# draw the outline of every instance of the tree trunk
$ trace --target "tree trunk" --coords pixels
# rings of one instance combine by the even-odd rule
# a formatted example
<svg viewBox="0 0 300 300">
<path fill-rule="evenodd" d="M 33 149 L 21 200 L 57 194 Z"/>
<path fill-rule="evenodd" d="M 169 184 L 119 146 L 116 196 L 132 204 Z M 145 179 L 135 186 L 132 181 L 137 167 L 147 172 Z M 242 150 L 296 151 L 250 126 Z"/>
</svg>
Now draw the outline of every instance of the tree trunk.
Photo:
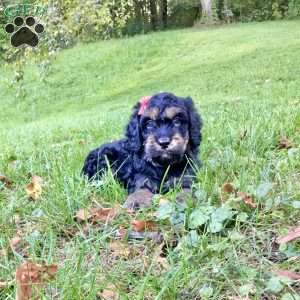
<svg viewBox="0 0 300 300">
<path fill-rule="evenodd" d="M 141 6 L 138 0 L 135 0 L 133 1 L 134 5 L 134 11 L 135 19 L 139 22 L 143 21 L 142 20 L 142 14 L 141 10 L 142 10 Z"/>
<path fill-rule="evenodd" d="M 202 19 L 205 20 L 211 21 L 212 19 L 212 0 L 200 0 L 202 11 Z"/>
<path fill-rule="evenodd" d="M 163 28 L 167 28 L 168 22 L 168 4 L 167 0 L 161 0 L 161 8 L 162 22 Z"/>
<path fill-rule="evenodd" d="M 152 30 L 156 30 L 157 28 L 157 5 L 156 0 L 150 0 L 150 4 L 149 2 L 150 8 L 150 17 Z"/>
</svg>

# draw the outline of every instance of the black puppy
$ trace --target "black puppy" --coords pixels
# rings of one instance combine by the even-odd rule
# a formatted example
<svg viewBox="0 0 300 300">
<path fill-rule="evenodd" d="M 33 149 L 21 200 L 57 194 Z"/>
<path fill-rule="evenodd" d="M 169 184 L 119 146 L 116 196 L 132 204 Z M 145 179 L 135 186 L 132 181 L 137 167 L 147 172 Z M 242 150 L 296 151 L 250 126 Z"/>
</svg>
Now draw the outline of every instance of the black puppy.
<svg viewBox="0 0 300 300">
<path fill-rule="evenodd" d="M 137 208 L 150 205 L 153 194 L 161 190 L 165 192 L 179 183 L 183 189 L 190 189 L 192 182 L 192 178 L 195 174 L 192 165 L 196 166 L 199 164 L 198 155 L 201 138 L 202 121 L 194 106 L 192 99 L 178 97 L 170 93 L 160 93 L 150 97 L 144 97 L 135 106 L 125 134 L 125 138 L 118 141 L 106 144 L 90 152 L 85 161 L 83 172 L 90 179 L 99 179 L 107 168 L 108 162 L 119 180 L 128 190 L 129 196 L 124 205 L 128 208 Z"/>
</svg>

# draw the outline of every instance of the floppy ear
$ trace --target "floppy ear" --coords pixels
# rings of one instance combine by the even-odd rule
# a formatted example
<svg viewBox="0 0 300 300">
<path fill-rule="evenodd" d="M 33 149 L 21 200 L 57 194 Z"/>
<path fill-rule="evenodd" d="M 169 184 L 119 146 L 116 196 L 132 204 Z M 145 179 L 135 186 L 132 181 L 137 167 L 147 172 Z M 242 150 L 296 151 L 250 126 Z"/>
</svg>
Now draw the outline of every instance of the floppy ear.
<svg viewBox="0 0 300 300">
<path fill-rule="evenodd" d="M 199 146 L 201 142 L 202 138 L 201 130 L 203 125 L 202 120 L 198 112 L 197 112 L 192 99 L 188 97 L 188 98 L 185 99 L 185 105 L 187 108 L 189 115 L 189 143 L 191 151 L 193 154 L 197 154 Z"/>
<path fill-rule="evenodd" d="M 140 103 L 138 103 L 134 106 L 133 111 L 129 123 L 127 126 L 125 135 L 127 137 L 130 150 L 134 152 L 138 152 L 142 147 L 142 138 L 140 128 L 139 119 L 140 119 L 139 115 Z"/>
</svg>

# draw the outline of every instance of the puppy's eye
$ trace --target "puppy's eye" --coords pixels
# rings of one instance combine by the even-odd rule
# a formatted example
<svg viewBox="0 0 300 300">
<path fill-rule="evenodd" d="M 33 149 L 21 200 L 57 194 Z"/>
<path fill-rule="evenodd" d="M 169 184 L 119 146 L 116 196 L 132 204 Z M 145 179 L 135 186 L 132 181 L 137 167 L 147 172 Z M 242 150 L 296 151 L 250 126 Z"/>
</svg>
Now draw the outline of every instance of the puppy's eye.
<svg viewBox="0 0 300 300">
<path fill-rule="evenodd" d="M 146 128 L 149 130 L 154 129 L 156 126 L 155 122 L 151 120 L 146 123 Z"/>
<path fill-rule="evenodd" d="M 174 121 L 173 119 L 173 123 L 175 127 L 180 127 L 182 123 L 181 122 L 179 119 L 175 119 Z"/>
</svg>

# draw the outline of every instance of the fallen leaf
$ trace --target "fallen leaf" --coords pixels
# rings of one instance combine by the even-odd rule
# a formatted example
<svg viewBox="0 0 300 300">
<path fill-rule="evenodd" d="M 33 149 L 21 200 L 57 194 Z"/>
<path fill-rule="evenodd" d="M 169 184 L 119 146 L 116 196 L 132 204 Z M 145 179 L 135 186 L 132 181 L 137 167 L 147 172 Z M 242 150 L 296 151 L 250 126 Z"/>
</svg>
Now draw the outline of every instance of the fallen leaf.
<svg viewBox="0 0 300 300">
<path fill-rule="evenodd" d="M 0 281 L 0 289 L 4 289 L 12 286 L 13 285 L 13 281 Z"/>
<path fill-rule="evenodd" d="M 15 249 L 16 246 L 19 245 L 22 240 L 20 236 L 18 235 L 15 236 L 11 239 L 9 243 L 11 248 L 14 249 Z"/>
<path fill-rule="evenodd" d="M 90 214 L 88 210 L 86 209 L 81 209 L 76 213 L 76 217 L 75 215 L 77 222 L 81 222 L 86 221 L 90 218 Z"/>
<path fill-rule="evenodd" d="M 241 198 L 245 204 L 251 207 L 252 208 L 256 208 L 257 206 L 255 202 L 254 202 L 252 197 L 248 194 L 243 192 L 237 192 L 237 197 Z"/>
<path fill-rule="evenodd" d="M 300 280 L 300 273 L 295 272 L 287 270 L 276 270 L 274 273 L 279 276 L 289 278 L 287 279 L 296 280 Z"/>
<path fill-rule="evenodd" d="M 78 222 L 88 221 L 92 223 L 105 222 L 110 222 L 118 215 L 120 211 L 120 206 L 116 206 L 112 208 L 95 208 L 95 207 L 88 209 L 81 209 L 76 213 L 75 217 Z"/>
<path fill-rule="evenodd" d="M 6 257 L 8 253 L 7 254 L 7 249 L 3 248 L 1 249 L 0 250 L 0 256 L 2 256 Z"/>
<path fill-rule="evenodd" d="M 93 223 L 102 222 L 109 222 L 113 220 L 119 213 L 119 207 L 115 206 L 117 207 L 109 208 L 91 208 L 90 211 L 91 216 L 91 220 Z"/>
<path fill-rule="evenodd" d="M 33 263 L 33 262 L 28 261 L 17 267 L 15 276 L 16 280 L 17 290 L 16 296 L 16 300 L 23 300 L 38 299 L 42 292 L 41 290 L 44 286 L 48 280 L 52 279 L 55 275 L 57 271 L 57 265 L 51 265 L 47 266 Z"/>
<path fill-rule="evenodd" d="M 156 228 L 156 226 L 154 222 L 152 221 L 136 220 L 132 220 L 131 223 L 132 228 L 134 231 L 141 232 L 149 230 L 155 230 Z"/>
<path fill-rule="evenodd" d="M 26 240 L 22 239 L 20 233 L 17 233 L 9 242 L 10 249 L 14 252 L 18 253 L 21 256 L 25 258 L 28 257 L 29 244 L 28 243 Z"/>
<path fill-rule="evenodd" d="M 39 199 L 42 193 L 42 188 L 43 180 L 40 176 L 34 175 L 33 175 L 31 179 L 31 183 L 28 184 L 26 188 L 26 190 L 27 194 L 30 199 L 35 200 Z"/>
<path fill-rule="evenodd" d="M 12 181 L 9 179 L 4 175 L 0 174 L 0 183 L 1 181 L 3 185 L 7 188 L 11 188 L 12 184 Z"/>
<path fill-rule="evenodd" d="M 98 292 L 97 295 L 99 297 L 104 300 L 114 300 L 119 299 L 119 295 L 116 289 L 115 285 L 111 284 L 109 284 L 102 292 Z"/>
<path fill-rule="evenodd" d="M 131 249 L 128 244 L 118 241 L 111 241 L 109 245 L 109 250 L 112 251 L 115 256 L 120 257 L 129 258 L 129 257 L 131 253 Z"/>
<path fill-rule="evenodd" d="M 116 233 L 116 236 L 121 239 L 124 239 L 125 238 L 127 234 L 127 230 L 122 226 L 120 226 Z"/>
<path fill-rule="evenodd" d="M 43 183 L 43 178 L 37 175 L 33 175 L 31 178 L 31 180 L 33 183 L 42 185 Z"/>
<path fill-rule="evenodd" d="M 147 269 L 152 263 L 154 273 L 156 276 L 160 276 L 162 272 L 170 269 L 170 265 L 167 258 L 164 256 L 163 255 L 163 249 L 164 245 L 161 245 L 152 249 L 153 255 L 154 256 L 143 256 L 144 264 Z"/>
<path fill-rule="evenodd" d="M 221 189 L 223 193 L 226 193 L 231 194 L 235 192 L 235 188 L 233 184 L 231 183 L 225 183 L 222 187 L 222 189 Z"/>
<path fill-rule="evenodd" d="M 281 137 L 278 143 L 277 148 L 280 149 L 289 149 L 293 147 L 294 146 L 293 144 L 290 140 L 285 137 Z"/>
<path fill-rule="evenodd" d="M 160 264 L 163 269 L 168 270 L 170 267 L 170 265 L 166 257 L 158 256 L 157 258 L 157 262 Z"/>
<path fill-rule="evenodd" d="M 280 244 L 284 244 L 295 239 L 300 238 L 300 226 L 290 230 L 287 235 L 278 237 L 276 240 L 277 243 Z"/>
</svg>

